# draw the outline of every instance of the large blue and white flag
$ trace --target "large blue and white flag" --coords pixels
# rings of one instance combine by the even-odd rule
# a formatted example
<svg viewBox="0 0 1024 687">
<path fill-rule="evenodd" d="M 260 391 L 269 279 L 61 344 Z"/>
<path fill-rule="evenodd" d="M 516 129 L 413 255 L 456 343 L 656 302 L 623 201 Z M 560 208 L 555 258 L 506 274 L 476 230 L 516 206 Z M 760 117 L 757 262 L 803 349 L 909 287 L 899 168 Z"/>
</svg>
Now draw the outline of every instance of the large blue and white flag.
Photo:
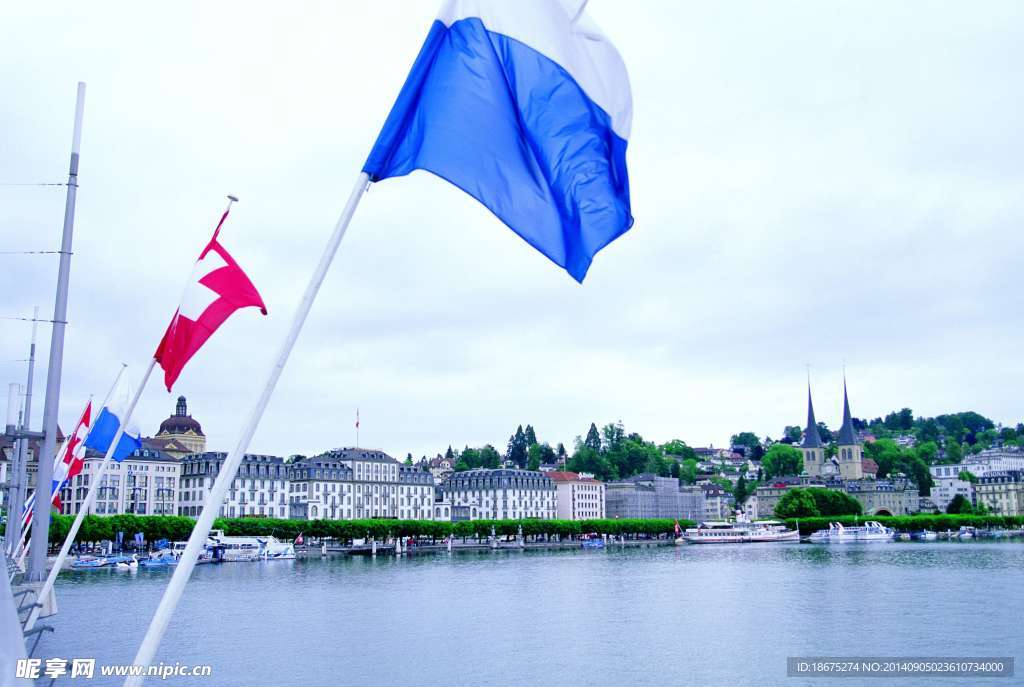
<svg viewBox="0 0 1024 687">
<path fill-rule="evenodd" d="M 108 399 L 107 405 L 103 407 L 85 441 L 85 446 L 105 454 L 109 448 L 127 414 L 131 399 L 131 391 L 129 385 L 122 377 Z M 113 460 L 120 461 L 142 446 L 141 433 L 134 418 L 129 418 L 128 423 L 112 455 Z"/>
<path fill-rule="evenodd" d="M 584 14 L 585 0 L 448 0 L 442 7 L 363 169 L 373 181 L 405 175 L 416 169 L 428 170 L 468 192 L 535 248 L 582 282 L 596 252 L 633 226 L 625 156 L 632 118 L 631 93 L 625 66 L 615 47 Z"/>
</svg>

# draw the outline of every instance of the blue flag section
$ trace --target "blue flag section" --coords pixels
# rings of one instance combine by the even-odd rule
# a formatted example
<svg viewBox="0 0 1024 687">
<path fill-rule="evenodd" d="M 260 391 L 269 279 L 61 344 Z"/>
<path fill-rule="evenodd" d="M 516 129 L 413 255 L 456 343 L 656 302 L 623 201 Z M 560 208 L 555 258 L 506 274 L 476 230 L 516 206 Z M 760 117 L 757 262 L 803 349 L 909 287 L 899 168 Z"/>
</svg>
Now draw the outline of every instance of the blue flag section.
<svg viewBox="0 0 1024 687">
<path fill-rule="evenodd" d="M 375 181 L 423 169 L 444 178 L 480 201 L 523 239 L 582 282 L 596 253 L 632 226 L 626 156 L 632 102 L 624 65 L 614 48 L 584 16 L 579 3 L 550 1 L 496 2 L 457 0 L 446 4 L 431 29 L 363 170 Z"/>
<path fill-rule="evenodd" d="M 141 433 L 133 419 L 128 418 L 128 409 L 130 405 L 131 392 L 127 383 L 122 378 L 111 393 L 110 400 L 97 417 L 85 441 L 85 446 L 105 454 L 113 441 L 122 422 L 127 418 L 128 423 L 112 455 L 113 459 L 119 462 L 142 446 Z"/>
<path fill-rule="evenodd" d="M 85 443 L 87 447 L 105 454 L 113 440 L 121 424 L 119 418 L 112 413 L 108 408 L 103 408 Z M 122 435 L 112 456 L 113 460 L 119 462 L 142 446 L 141 438 L 137 435 L 133 436 L 127 430 Z"/>
</svg>

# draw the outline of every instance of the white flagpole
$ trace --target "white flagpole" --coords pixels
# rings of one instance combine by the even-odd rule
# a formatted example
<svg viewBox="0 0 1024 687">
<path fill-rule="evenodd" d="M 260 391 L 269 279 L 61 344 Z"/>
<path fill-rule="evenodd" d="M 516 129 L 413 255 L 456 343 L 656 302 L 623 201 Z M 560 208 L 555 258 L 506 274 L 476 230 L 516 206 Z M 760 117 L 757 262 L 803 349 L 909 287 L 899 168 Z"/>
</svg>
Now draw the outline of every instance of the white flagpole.
<svg viewBox="0 0 1024 687">
<path fill-rule="evenodd" d="M 125 417 L 121 419 L 118 429 L 102 461 L 58 555 L 46 579 L 37 596 L 37 600 L 45 599 L 52 589 L 64 561 L 86 515 L 91 508 L 103 477 L 119 442 L 124 433 L 156 363 L 156 359 L 151 359 L 144 375 L 125 413 Z M 32 629 L 39 615 L 40 607 L 33 608 L 25 624 L 25 631 Z M 118 375 L 118 380 L 125 369 L 123 365 Z M 107 405 L 105 400 L 103 408 Z"/>
<path fill-rule="evenodd" d="M 151 665 L 164 634 L 178 603 L 230 485 L 235 478 L 241 461 L 257 428 L 287 361 L 359 202 L 369 183 L 369 175 L 361 172 L 307 286 L 275 361 L 269 372 L 262 391 L 245 424 L 235 447 L 227 457 L 207 497 L 182 555 L 164 593 L 134 660 L 135 665 L 146 667 Z M 127 676 L 124 687 L 141 687 L 145 676 Z"/>
</svg>

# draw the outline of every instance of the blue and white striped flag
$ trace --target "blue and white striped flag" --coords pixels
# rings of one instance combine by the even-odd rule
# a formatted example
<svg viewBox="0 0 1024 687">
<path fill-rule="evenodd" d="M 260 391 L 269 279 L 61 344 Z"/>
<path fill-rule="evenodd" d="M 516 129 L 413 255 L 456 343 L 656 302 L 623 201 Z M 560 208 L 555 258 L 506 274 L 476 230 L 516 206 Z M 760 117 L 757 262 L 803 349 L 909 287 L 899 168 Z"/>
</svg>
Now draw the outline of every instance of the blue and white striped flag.
<svg viewBox="0 0 1024 687">
<path fill-rule="evenodd" d="M 128 384 L 122 376 L 116 387 L 111 393 L 108 403 L 99 413 L 85 442 L 85 446 L 105 454 L 113 441 L 122 421 L 126 417 L 131 398 L 131 391 Z M 142 446 L 141 433 L 136 422 L 131 418 L 121 437 L 112 456 L 114 460 L 119 462 Z"/>
<path fill-rule="evenodd" d="M 373 181 L 405 175 L 416 169 L 427 170 L 449 181 L 480 201 L 522 238 L 582 282 L 596 252 L 633 226 L 625 156 L 632 118 L 631 91 L 625 66 L 615 47 L 584 14 L 586 0 L 449 0 L 443 5 L 363 169 Z"/>
</svg>

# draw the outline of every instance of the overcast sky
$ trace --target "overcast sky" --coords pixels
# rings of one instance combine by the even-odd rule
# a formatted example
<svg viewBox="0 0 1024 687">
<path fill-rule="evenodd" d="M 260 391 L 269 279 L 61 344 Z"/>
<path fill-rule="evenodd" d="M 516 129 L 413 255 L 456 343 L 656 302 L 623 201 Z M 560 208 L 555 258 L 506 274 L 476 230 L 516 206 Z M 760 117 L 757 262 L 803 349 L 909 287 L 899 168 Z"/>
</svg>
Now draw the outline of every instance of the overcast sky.
<svg viewBox="0 0 1024 687">
<path fill-rule="evenodd" d="M 619 47 L 631 75 L 635 114 L 628 155 L 635 227 L 599 254 L 581 287 L 459 190 L 424 172 L 374 185 L 361 205 L 249 451 L 287 455 L 353 444 L 355 407 L 362 411 L 361 443 L 400 457 L 489 442 L 502 448 L 517 424 L 533 423 L 541 440 L 567 443 L 590 425 L 616 421 L 652 440 L 722 445 L 740 429 L 776 436 L 805 417 L 805 364 L 810 364 L 819 420 L 840 424 L 842 363 L 845 359 L 854 415 L 870 418 L 907 405 L 923 416 L 972 408 L 1003 423 L 1021 422 L 1022 254 L 1024 247 L 1023 10 L 1019 3 L 716 3 L 591 0 L 588 12 Z M 185 280 L 230 192 L 241 198 L 221 238 L 263 294 L 271 315 L 247 309 L 231 318 L 186 369 L 170 397 L 155 378 L 137 411 L 142 430 L 151 435 L 182 393 L 215 451 L 231 448 L 330 230 L 436 12 L 435 2 L 176 3 L 169 7 L 126 3 L 7 3 L 0 18 L 0 182 L 61 182 L 66 176 L 76 81 L 88 82 L 60 419 L 69 426 L 90 393 L 101 398 L 122 360 L 137 380 L 175 308 Z M 2 251 L 53 249 L 59 245 L 64 188 L 0 187 Z M 34 303 L 52 315 L 56 256 L 0 256 L 1 316 L 28 316 Z M 0 319 L 0 382 L 23 381 L 29 324 Z M 35 424 L 41 419 L 49 327 L 41 328 Z"/>
</svg>

